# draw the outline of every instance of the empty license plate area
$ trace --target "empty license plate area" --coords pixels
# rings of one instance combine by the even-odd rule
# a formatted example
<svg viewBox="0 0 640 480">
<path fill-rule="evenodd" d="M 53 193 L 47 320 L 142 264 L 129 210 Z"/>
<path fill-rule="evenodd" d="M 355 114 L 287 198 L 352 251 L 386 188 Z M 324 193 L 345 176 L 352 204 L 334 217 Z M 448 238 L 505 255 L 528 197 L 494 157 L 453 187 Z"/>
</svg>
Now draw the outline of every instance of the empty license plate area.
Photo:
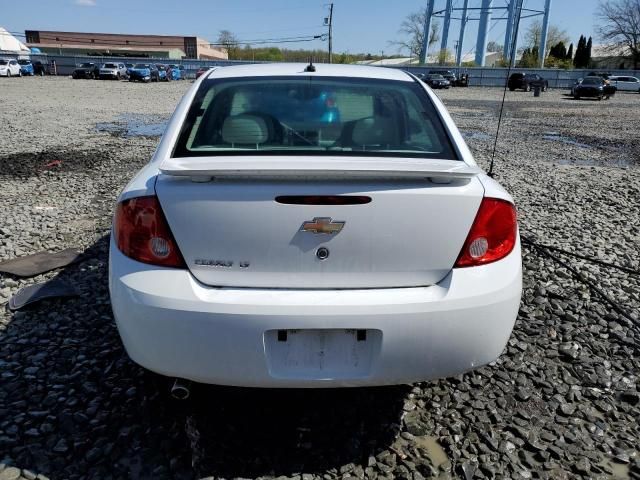
<svg viewBox="0 0 640 480">
<path fill-rule="evenodd" d="M 271 330 L 264 333 L 265 351 L 270 372 L 273 377 L 282 378 L 315 379 L 358 378 L 367 377 L 370 373 L 373 358 L 379 353 L 382 335 L 381 330 L 363 329 L 296 329 L 291 330 Z"/>
</svg>

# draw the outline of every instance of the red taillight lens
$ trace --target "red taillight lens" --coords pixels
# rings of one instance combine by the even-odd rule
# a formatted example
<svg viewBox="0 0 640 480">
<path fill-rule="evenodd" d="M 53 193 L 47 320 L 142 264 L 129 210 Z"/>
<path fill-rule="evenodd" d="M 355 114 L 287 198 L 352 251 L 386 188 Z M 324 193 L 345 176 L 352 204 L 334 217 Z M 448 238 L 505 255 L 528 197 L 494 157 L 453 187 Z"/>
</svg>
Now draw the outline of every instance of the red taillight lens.
<svg viewBox="0 0 640 480">
<path fill-rule="evenodd" d="M 512 251 L 516 242 L 517 228 L 517 218 L 515 206 L 508 201 L 492 198 L 484 198 L 477 213 L 476 217 L 456 263 L 454 267 L 465 267 L 482 265 L 502 259 Z"/>
<path fill-rule="evenodd" d="M 118 204 L 114 221 L 114 227 L 117 247 L 125 255 L 135 260 L 145 263 L 168 267 L 187 268 L 171 232 L 156 196 L 147 196 L 126 200 Z"/>
</svg>

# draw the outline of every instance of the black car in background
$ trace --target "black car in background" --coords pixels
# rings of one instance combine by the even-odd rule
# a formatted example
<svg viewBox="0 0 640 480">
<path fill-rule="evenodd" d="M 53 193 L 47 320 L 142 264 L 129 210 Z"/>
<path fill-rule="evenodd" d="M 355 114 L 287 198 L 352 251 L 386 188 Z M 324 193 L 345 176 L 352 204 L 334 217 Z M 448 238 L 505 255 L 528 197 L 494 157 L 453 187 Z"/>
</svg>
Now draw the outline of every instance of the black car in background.
<svg viewBox="0 0 640 480">
<path fill-rule="evenodd" d="M 100 66 L 92 62 L 81 63 L 72 73 L 72 78 L 77 79 L 95 79 L 99 78 L 99 74 Z"/>
<path fill-rule="evenodd" d="M 456 85 L 457 83 L 457 78 L 455 73 L 449 70 L 443 69 L 439 69 L 435 70 L 431 70 L 429 71 L 429 75 L 433 74 L 437 75 L 441 75 L 447 80 L 450 82 L 450 85 Z"/>
<path fill-rule="evenodd" d="M 34 71 L 34 75 L 43 76 L 48 73 L 48 70 L 47 65 L 40 61 L 34 61 L 32 62 Z"/>
<path fill-rule="evenodd" d="M 608 84 L 606 80 L 599 76 L 588 76 L 577 82 L 572 89 L 573 98 L 577 99 L 584 98 L 597 98 L 598 100 L 607 99 L 614 95 L 617 90 L 615 86 Z"/>
<path fill-rule="evenodd" d="M 539 75 L 537 74 L 528 74 L 516 72 L 516 73 L 511 74 L 508 80 L 508 87 L 511 92 L 517 89 L 522 89 L 527 92 L 536 87 L 540 87 L 542 91 L 546 91 L 548 88 L 548 81 Z"/>
<path fill-rule="evenodd" d="M 439 74 L 426 74 L 422 79 L 423 82 L 427 84 L 434 89 L 439 89 L 443 88 L 448 89 L 451 85 L 450 81 L 443 76 Z"/>
</svg>

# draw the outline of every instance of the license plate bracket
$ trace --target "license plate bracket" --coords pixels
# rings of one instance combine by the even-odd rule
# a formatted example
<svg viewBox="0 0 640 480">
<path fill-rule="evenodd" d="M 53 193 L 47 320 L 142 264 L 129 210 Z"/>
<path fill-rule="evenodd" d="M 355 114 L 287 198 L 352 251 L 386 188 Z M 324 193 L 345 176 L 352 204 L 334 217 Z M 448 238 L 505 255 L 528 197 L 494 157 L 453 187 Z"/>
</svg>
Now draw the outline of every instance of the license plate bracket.
<svg viewBox="0 0 640 480">
<path fill-rule="evenodd" d="M 382 331 L 373 329 L 287 329 L 285 330 L 270 330 L 264 333 L 264 345 L 270 373 L 273 377 L 323 380 L 353 378 L 362 378 L 370 375 L 372 364 L 379 351 L 382 335 Z"/>
</svg>

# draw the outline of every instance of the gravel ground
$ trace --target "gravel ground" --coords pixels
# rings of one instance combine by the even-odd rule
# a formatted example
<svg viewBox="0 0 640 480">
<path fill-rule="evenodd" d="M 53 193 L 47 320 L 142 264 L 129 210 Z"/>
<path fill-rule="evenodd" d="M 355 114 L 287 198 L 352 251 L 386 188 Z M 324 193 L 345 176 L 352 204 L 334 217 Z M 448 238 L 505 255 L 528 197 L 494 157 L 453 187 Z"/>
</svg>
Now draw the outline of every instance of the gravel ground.
<svg viewBox="0 0 640 480">
<path fill-rule="evenodd" d="M 496 363 L 451 379 L 391 388 L 327 391 L 272 391 L 196 386 L 191 402 L 170 401 L 166 380 L 140 370 L 124 353 L 113 322 L 107 290 L 107 238 L 115 197 L 127 181 L 148 159 L 157 143 L 157 124 L 167 118 L 190 83 L 150 84 L 86 81 L 44 77 L 0 80 L 0 206 L 0 261 L 44 250 L 78 247 L 85 250 L 84 262 L 25 281 L 0 274 L 0 305 L 21 287 L 59 275 L 80 288 L 80 298 L 48 301 L 16 314 L 0 310 L 0 480 L 22 478 L 85 479 L 246 477 L 337 478 L 640 478 L 640 398 L 638 386 L 640 332 L 630 319 L 606 303 L 565 268 L 529 246 L 524 251 L 524 293 L 518 320 L 505 352 Z M 523 234 L 531 240 L 640 270 L 640 146 L 637 131 L 640 94 L 619 94 L 609 101 L 572 101 L 561 91 L 549 91 L 539 98 L 520 92 L 508 93 L 495 163 L 496 176 L 516 198 Z M 498 89 L 467 88 L 439 92 L 482 166 L 488 167 L 502 94 Z M 555 252 L 558 258 L 573 265 L 638 322 L 640 292 L 638 276 Z"/>
</svg>

